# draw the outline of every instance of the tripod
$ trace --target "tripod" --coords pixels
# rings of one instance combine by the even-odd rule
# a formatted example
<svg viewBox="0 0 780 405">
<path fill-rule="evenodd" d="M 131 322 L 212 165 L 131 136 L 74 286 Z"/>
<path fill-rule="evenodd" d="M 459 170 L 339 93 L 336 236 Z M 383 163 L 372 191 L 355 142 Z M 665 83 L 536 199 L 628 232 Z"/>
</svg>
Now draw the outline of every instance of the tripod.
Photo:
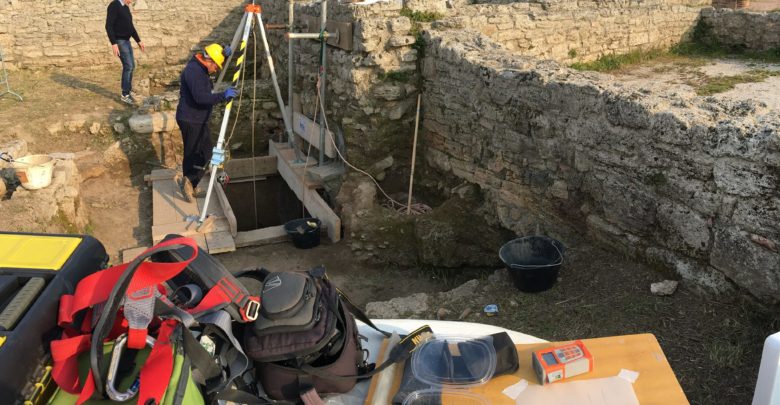
<svg viewBox="0 0 780 405">
<path fill-rule="evenodd" d="M 291 120 L 282 98 L 272 58 L 270 52 L 266 34 L 266 30 L 262 20 L 262 14 L 260 5 L 252 4 L 247 4 L 241 21 L 231 44 L 231 49 L 236 49 L 239 36 L 241 40 L 240 47 L 241 56 L 236 59 L 237 70 L 232 79 L 232 85 L 236 85 L 241 76 L 247 53 L 247 42 L 255 20 L 259 29 L 265 53 L 277 99 L 282 115 L 288 139 L 292 139 L 293 134 Z M 205 200 L 198 223 L 202 225 L 207 215 L 207 211 L 212 194 L 217 171 L 224 161 L 225 149 L 224 151 L 225 136 L 232 107 L 234 100 L 230 100 L 226 106 L 221 125 L 217 144 L 213 149 L 211 164 L 211 174 Z M 226 69 L 232 58 L 229 57 L 224 66 Z M 225 74 L 223 70 L 220 79 Z"/>
<path fill-rule="evenodd" d="M 20 100 L 18 101 L 23 101 L 22 96 L 12 91 L 8 79 L 8 75 L 5 67 L 4 60 L 4 54 L 2 48 L 0 48 L 0 86 L 5 85 L 5 90 L 0 89 L 0 98 L 6 94 L 10 94 L 16 97 Z"/>
</svg>

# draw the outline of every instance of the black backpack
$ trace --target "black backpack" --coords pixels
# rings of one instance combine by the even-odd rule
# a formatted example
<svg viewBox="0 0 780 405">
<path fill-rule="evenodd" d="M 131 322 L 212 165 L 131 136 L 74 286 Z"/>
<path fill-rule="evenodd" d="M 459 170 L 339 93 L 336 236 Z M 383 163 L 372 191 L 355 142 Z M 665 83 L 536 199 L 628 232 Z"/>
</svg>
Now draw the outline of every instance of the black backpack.
<svg viewBox="0 0 780 405">
<path fill-rule="evenodd" d="M 254 271 L 251 278 L 239 277 L 251 294 L 260 296 L 262 305 L 257 320 L 245 326 L 243 347 L 248 357 L 255 362 L 255 378 L 261 383 L 266 395 L 276 400 L 296 400 L 304 393 L 314 387 L 318 394 L 333 393 L 344 393 L 351 390 L 359 379 L 368 378 L 392 364 L 407 359 L 421 340 L 414 338 L 425 332 L 430 332 L 430 328 L 426 326 L 406 336 L 380 367 L 367 363 L 367 352 L 362 347 L 355 318 L 385 335 L 389 334 L 377 328 L 360 309 L 350 302 L 348 298 L 330 282 L 322 266 L 306 272 L 270 272 L 266 270 Z"/>
</svg>

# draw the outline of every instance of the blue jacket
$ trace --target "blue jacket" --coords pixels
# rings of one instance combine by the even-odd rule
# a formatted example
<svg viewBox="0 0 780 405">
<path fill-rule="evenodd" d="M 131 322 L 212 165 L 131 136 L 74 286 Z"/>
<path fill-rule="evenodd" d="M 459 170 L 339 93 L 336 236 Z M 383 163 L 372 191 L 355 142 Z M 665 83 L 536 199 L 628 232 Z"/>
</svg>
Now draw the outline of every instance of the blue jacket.
<svg viewBox="0 0 780 405">
<path fill-rule="evenodd" d="M 205 123 L 209 118 L 212 111 L 213 105 L 217 104 L 226 100 L 222 93 L 212 94 L 213 85 L 209 76 L 208 71 L 194 56 L 186 65 L 180 77 L 180 99 L 177 109 L 176 120 L 195 123 Z"/>
</svg>

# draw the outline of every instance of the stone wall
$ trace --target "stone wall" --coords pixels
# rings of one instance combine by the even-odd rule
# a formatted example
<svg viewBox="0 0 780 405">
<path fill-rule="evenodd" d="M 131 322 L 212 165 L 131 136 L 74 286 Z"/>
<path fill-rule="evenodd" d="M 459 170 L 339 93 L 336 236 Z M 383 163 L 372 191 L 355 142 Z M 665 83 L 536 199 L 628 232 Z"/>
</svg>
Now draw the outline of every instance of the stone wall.
<svg viewBox="0 0 780 405">
<path fill-rule="evenodd" d="M 333 132 L 343 132 L 346 139 L 348 159 L 362 167 L 411 147 L 412 124 L 419 77 L 417 66 L 418 53 L 414 46 L 413 25 L 409 18 L 400 15 L 402 3 L 394 2 L 360 5 L 330 1 L 328 13 L 329 21 L 351 24 L 353 49 L 347 50 L 328 46 L 326 107 L 329 126 Z M 295 76 L 294 88 L 304 114 L 313 118 L 315 113 L 319 42 L 312 40 L 300 40 L 295 42 L 294 56 Z M 287 43 L 281 31 L 271 31 L 268 35 L 283 96 L 287 100 Z M 296 4 L 296 23 L 299 31 L 306 31 L 305 22 L 312 16 L 319 22 L 320 5 Z M 264 8 L 264 17 L 271 23 L 287 23 L 287 4 L 281 1 L 267 4 Z M 416 2 L 423 8 L 443 8 L 444 0 L 421 0 Z M 267 98 L 276 99 L 270 88 L 264 93 Z M 260 69 L 267 73 L 267 66 Z"/>
<path fill-rule="evenodd" d="M 462 27 L 480 32 L 510 50 L 526 55 L 568 63 L 593 60 L 605 54 L 623 54 L 637 49 L 666 48 L 684 39 L 690 32 L 699 16 L 700 9 L 710 3 L 704 0 L 651 0 L 638 2 L 610 1 L 567 1 L 553 2 L 518 2 L 506 4 L 486 4 L 464 5 L 458 7 L 456 16 L 447 19 L 443 25 L 451 27 Z"/>
<path fill-rule="evenodd" d="M 428 32 L 423 68 L 424 82 L 424 140 L 426 161 L 440 171 L 482 186 L 503 225 L 521 235 L 542 231 L 565 240 L 584 233 L 610 246 L 678 271 L 681 278 L 707 290 L 722 291 L 730 287 L 728 279 L 763 300 L 775 302 L 780 295 L 780 116 L 757 103 L 731 103 L 705 98 L 684 98 L 653 89 L 617 85 L 607 75 L 574 72 L 553 62 L 544 62 L 513 54 L 486 38 L 459 30 Z"/>
<path fill-rule="evenodd" d="M 754 12 L 739 10 L 706 8 L 702 12 L 702 40 L 714 42 L 730 47 L 755 51 L 762 51 L 780 49 L 780 13 L 774 12 Z"/>
<path fill-rule="evenodd" d="M 0 0 L 0 42 L 10 66 L 18 68 L 97 66 L 119 64 L 118 60 L 113 56 L 105 30 L 106 7 L 109 1 L 77 0 Z M 191 53 L 191 49 L 213 40 L 229 41 L 238 23 L 242 9 L 239 2 L 214 0 L 181 1 L 167 0 L 138 0 L 134 10 L 134 24 L 148 50 L 144 55 L 135 47 L 138 63 L 158 67 L 182 64 Z"/>
</svg>

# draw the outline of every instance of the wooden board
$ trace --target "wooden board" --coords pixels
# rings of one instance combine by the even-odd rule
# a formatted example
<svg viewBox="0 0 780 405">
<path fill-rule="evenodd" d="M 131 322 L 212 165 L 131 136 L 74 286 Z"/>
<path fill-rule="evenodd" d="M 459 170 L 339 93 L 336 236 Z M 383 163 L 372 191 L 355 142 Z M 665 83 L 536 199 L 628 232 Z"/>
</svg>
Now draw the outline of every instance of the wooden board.
<svg viewBox="0 0 780 405">
<path fill-rule="evenodd" d="M 639 372 L 639 376 L 633 386 L 640 404 L 645 405 L 683 405 L 689 403 L 663 352 L 654 335 L 650 334 L 640 334 L 582 340 L 595 359 L 593 372 L 574 377 L 570 381 L 617 376 L 621 369 L 625 369 Z M 481 387 L 471 387 L 470 391 L 488 398 L 492 404 L 501 404 L 514 405 L 516 402 L 501 393 L 505 388 L 518 382 L 520 378 L 525 379 L 530 384 L 539 384 L 531 367 L 531 353 L 536 350 L 560 345 L 560 343 L 540 343 L 534 344 L 516 345 L 521 366 L 515 374 L 496 377 Z"/>
<path fill-rule="evenodd" d="M 283 225 L 253 230 L 252 231 L 238 232 L 235 238 L 235 243 L 236 247 L 258 246 L 283 242 L 291 239 L 284 229 Z"/>
<path fill-rule="evenodd" d="M 128 263 L 149 248 L 147 247 L 135 247 L 137 248 L 132 248 L 126 249 L 122 251 L 122 259 L 121 259 L 123 263 Z"/>
<path fill-rule="evenodd" d="M 152 182 L 158 180 L 173 179 L 176 175 L 176 171 L 169 169 L 159 169 L 153 171 L 152 174 L 146 175 L 144 177 L 144 182 Z"/>
<path fill-rule="evenodd" d="M 311 183 L 305 178 L 303 165 L 292 165 L 290 162 L 294 160 L 294 153 L 292 149 L 288 148 L 286 144 L 282 144 L 271 141 L 269 143 L 269 153 L 278 157 L 277 166 L 279 172 L 288 184 L 290 188 L 303 203 L 307 210 L 315 217 L 319 219 L 326 225 L 329 239 L 333 242 L 338 242 L 341 238 L 341 220 L 313 188 L 317 186 Z"/>
<path fill-rule="evenodd" d="M 255 158 L 231 159 L 225 163 L 225 171 L 230 177 L 231 181 L 238 179 L 250 177 L 259 177 L 277 174 L 277 160 L 276 156 L 260 156 Z M 254 174 L 253 171 L 253 164 L 254 166 Z"/>
<path fill-rule="evenodd" d="M 197 230 L 198 226 L 197 221 L 189 224 L 183 220 L 182 222 L 159 225 L 154 225 L 152 228 L 152 237 L 154 242 L 156 243 L 163 239 L 167 234 L 178 234 L 182 236 L 191 236 L 198 234 L 203 234 Z M 227 220 L 223 217 L 215 217 L 213 225 L 208 232 L 230 232 L 230 227 Z"/>
<path fill-rule="evenodd" d="M 205 198 L 197 198 L 191 202 L 184 201 L 180 188 L 175 178 L 176 173 L 168 169 L 152 170 L 148 178 L 152 182 L 153 200 L 153 214 L 152 237 L 153 242 L 157 243 L 169 234 L 177 234 L 193 238 L 203 249 L 212 254 L 233 251 L 236 247 L 232 236 L 238 231 L 235 216 L 220 185 L 216 184 L 214 188 L 207 212 L 213 219 L 211 225 L 198 228 L 197 221 L 190 223 L 186 221 L 187 217 L 198 218 L 205 203 Z M 208 182 L 208 176 L 201 181 Z"/>
<path fill-rule="evenodd" d="M 153 223 L 157 225 L 180 222 L 188 215 L 197 212 L 197 207 L 195 202 L 187 202 L 183 200 L 180 188 L 172 178 L 168 179 L 157 180 L 153 182 L 152 196 L 153 202 Z"/>
<path fill-rule="evenodd" d="M 221 211 L 224 215 L 227 220 L 229 225 L 231 238 L 235 237 L 237 233 L 237 221 L 234 213 L 226 195 L 221 185 L 216 184 L 214 188 L 215 194 L 219 203 L 221 207 Z"/>
<path fill-rule="evenodd" d="M 338 32 L 338 38 L 332 37 L 327 40 L 328 45 L 337 47 L 346 50 L 353 50 L 353 28 L 351 22 L 341 22 L 330 20 L 326 21 L 326 30 L 330 33 L 334 33 Z M 320 17 L 315 16 L 303 15 L 302 17 L 306 23 L 307 27 L 307 32 L 312 33 L 319 33 L 321 25 Z"/>
<path fill-rule="evenodd" d="M 215 254 L 236 251 L 236 246 L 233 237 L 229 231 L 222 231 L 218 232 L 207 232 L 205 235 L 205 239 L 209 254 Z"/>
<path fill-rule="evenodd" d="M 318 124 L 299 112 L 293 112 L 293 129 L 296 134 L 311 144 L 313 148 L 319 149 L 320 125 Z M 335 158 L 337 155 L 332 143 L 331 139 L 335 139 L 331 131 L 326 130 L 325 137 L 324 154 L 330 158 Z"/>
</svg>

